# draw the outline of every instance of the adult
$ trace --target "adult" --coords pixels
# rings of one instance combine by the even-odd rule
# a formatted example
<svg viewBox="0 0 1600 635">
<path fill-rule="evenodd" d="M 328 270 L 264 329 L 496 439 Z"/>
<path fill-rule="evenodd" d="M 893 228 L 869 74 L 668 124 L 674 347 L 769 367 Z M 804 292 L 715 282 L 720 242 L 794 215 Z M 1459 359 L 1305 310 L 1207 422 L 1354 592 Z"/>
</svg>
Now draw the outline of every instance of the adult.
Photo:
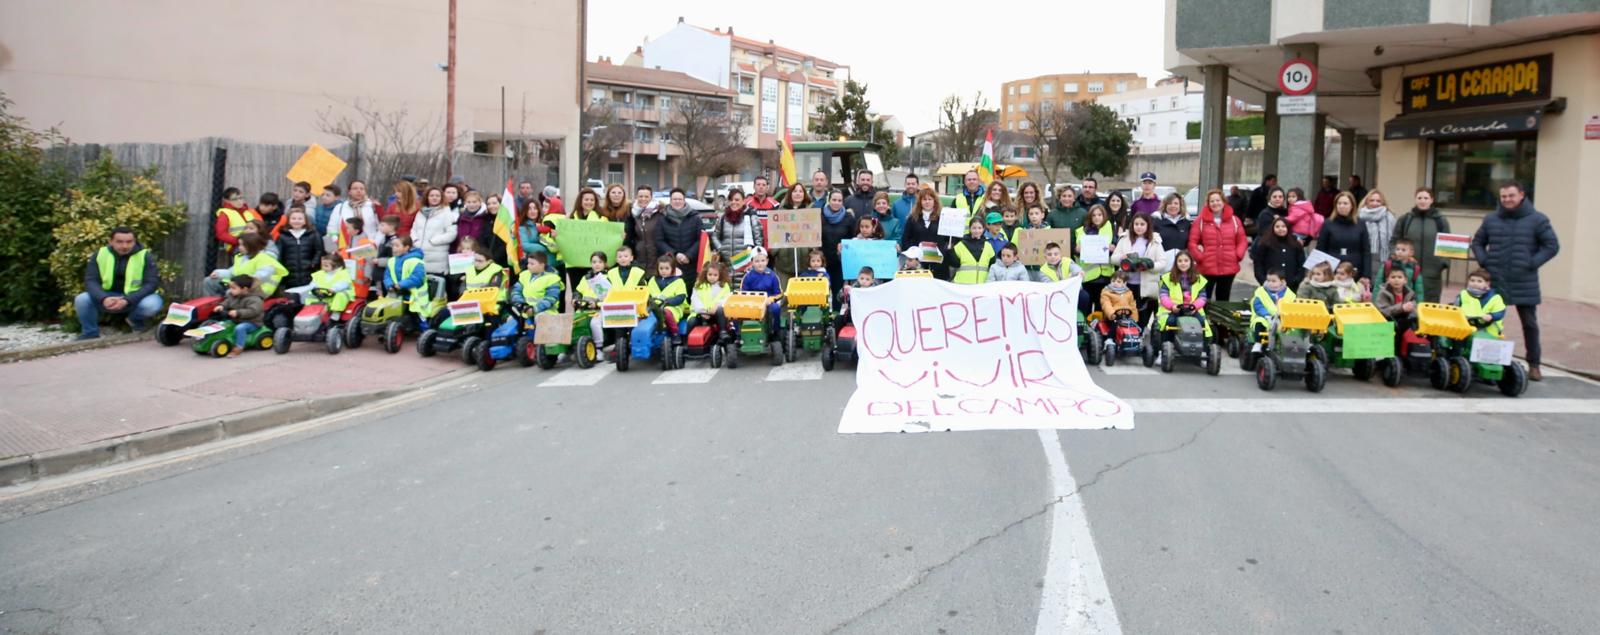
<svg viewBox="0 0 1600 635">
<path fill-rule="evenodd" d="M 262 216 L 247 205 L 240 189 L 236 187 L 227 187 L 223 192 L 222 199 L 216 212 L 213 226 L 214 236 L 219 246 L 218 263 L 227 263 L 238 249 L 239 237 L 251 220 L 259 220 Z"/>
<path fill-rule="evenodd" d="M 1045 200 L 1042 189 L 1037 183 L 1030 181 L 1022 183 L 1017 190 L 1016 207 L 1022 219 L 1026 220 L 1028 210 L 1035 206 L 1043 207 L 1048 213 L 1049 205 Z"/>
<path fill-rule="evenodd" d="M 1336 179 L 1331 176 L 1324 176 L 1321 180 L 1321 186 L 1313 202 L 1313 206 L 1316 212 L 1325 218 L 1331 217 L 1336 197 L 1340 193 L 1336 185 Z"/>
<path fill-rule="evenodd" d="M 831 191 L 829 175 L 824 170 L 818 169 L 811 174 L 811 190 L 810 195 L 816 207 L 820 209 L 826 205 L 828 196 Z"/>
<path fill-rule="evenodd" d="M 982 210 L 985 216 L 991 212 L 1001 212 L 1007 207 L 1014 206 L 1008 188 L 1003 181 L 993 180 L 987 187 Z"/>
<path fill-rule="evenodd" d="M 1420 264 L 1423 283 L 1423 300 L 1438 303 L 1442 293 L 1443 275 L 1448 266 L 1448 259 L 1438 257 L 1435 253 L 1438 234 L 1450 232 L 1449 222 L 1440 210 L 1434 207 L 1435 197 L 1428 187 L 1420 187 L 1415 192 L 1413 209 L 1398 220 L 1393 235 L 1394 239 L 1409 239 L 1415 247 L 1415 254 Z"/>
<path fill-rule="evenodd" d="M 340 202 L 343 191 L 339 186 L 330 183 L 324 187 L 317 200 L 313 214 L 314 224 L 318 233 L 325 236 L 329 236 L 328 226 L 334 210 Z"/>
<path fill-rule="evenodd" d="M 1235 210 L 1239 214 L 1243 214 L 1245 218 L 1253 219 L 1257 218 L 1262 210 L 1266 207 L 1268 198 L 1272 188 L 1277 187 L 1277 179 L 1275 174 L 1266 174 L 1262 184 L 1253 190 L 1249 198 L 1248 207 L 1243 210 Z M 1202 209 L 1208 207 L 1202 203 Z"/>
<path fill-rule="evenodd" d="M 1358 211 L 1358 218 L 1366 227 L 1369 241 L 1368 250 L 1368 262 L 1374 268 L 1366 274 L 1381 283 L 1380 275 L 1389 258 L 1393 230 L 1396 223 L 1394 216 L 1387 208 L 1385 196 L 1379 190 L 1371 190 L 1361 199 L 1362 203 Z"/>
<path fill-rule="evenodd" d="M 80 325 L 79 341 L 99 338 L 99 322 L 101 314 L 126 315 L 131 327 L 138 332 L 149 328 L 149 320 L 162 311 L 165 302 L 157 292 L 160 281 L 155 255 L 137 241 L 134 231 L 125 225 L 112 230 L 107 246 L 101 248 L 87 261 L 84 274 L 84 290 L 74 298 L 74 306 Z"/>
<path fill-rule="evenodd" d="M 1244 210 L 1248 209 L 1248 197 L 1243 193 L 1238 185 L 1230 185 L 1227 199 L 1229 206 L 1236 210 Z"/>
<path fill-rule="evenodd" d="M 1288 203 L 1285 191 L 1280 187 L 1275 186 L 1268 192 L 1267 204 L 1254 218 L 1247 231 L 1258 238 L 1269 232 L 1272 226 L 1272 221 L 1276 218 L 1286 218 L 1288 214 Z"/>
<path fill-rule="evenodd" d="M 838 190 L 831 190 L 822 211 L 822 248 L 830 281 L 830 288 L 836 290 L 842 289 L 844 283 L 841 258 L 841 241 L 851 238 L 857 229 L 857 219 L 844 205 L 844 194 Z"/>
<path fill-rule="evenodd" d="M 712 249 L 718 253 L 722 261 L 727 264 L 731 273 L 729 281 L 734 288 L 738 288 L 749 266 L 754 248 L 764 245 L 764 234 L 758 216 L 748 207 L 748 201 L 741 189 L 733 187 L 729 192 L 724 210 L 713 226 L 710 239 Z M 741 252 L 749 252 L 742 262 L 734 257 Z"/>
<path fill-rule="evenodd" d="M 442 187 L 441 189 L 445 206 L 458 213 L 464 208 L 464 195 L 465 191 L 462 185 L 452 182 Z"/>
<path fill-rule="evenodd" d="M 322 256 L 326 253 L 322 238 L 313 231 L 308 216 L 303 208 L 293 208 L 285 215 L 285 224 L 276 239 L 279 261 L 289 271 L 282 282 L 285 288 L 301 287 L 310 284 L 313 273 L 320 270 Z"/>
<path fill-rule="evenodd" d="M 1133 214 L 1124 195 L 1118 191 L 1112 191 L 1105 199 L 1105 205 L 1109 221 L 1116 235 L 1120 235 L 1126 231 Z"/>
<path fill-rule="evenodd" d="M 817 208 L 817 203 L 812 199 L 809 189 L 803 185 L 796 184 L 786 191 L 778 208 L 784 210 L 801 210 Z M 801 267 L 799 261 L 801 254 L 804 250 L 797 248 L 788 248 L 788 257 L 778 257 L 774 254 L 771 264 L 772 268 L 786 277 L 793 277 Z"/>
<path fill-rule="evenodd" d="M 1227 205 L 1222 190 L 1213 188 L 1207 192 L 1204 206 L 1191 227 L 1187 250 L 1194 257 L 1197 270 L 1207 279 L 1207 290 L 1212 301 L 1230 301 L 1233 280 L 1241 268 L 1241 263 L 1247 252 L 1248 242 L 1243 224 L 1231 208 Z"/>
<path fill-rule="evenodd" d="M 1091 177 L 1082 179 L 1081 191 L 1077 197 L 1077 205 L 1086 211 L 1095 205 L 1104 205 L 1104 200 L 1098 196 L 1097 191 L 1098 184 L 1097 179 Z"/>
<path fill-rule="evenodd" d="M 635 255 L 635 260 L 643 266 L 653 263 L 659 255 L 656 238 L 657 218 L 660 213 L 660 204 L 653 197 L 653 189 L 647 185 L 639 185 L 636 190 L 633 205 L 628 219 L 625 223 L 624 243 L 630 247 Z"/>
<path fill-rule="evenodd" d="M 1267 273 L 1276 270 L 1283 270 L 1290 289 L 1297 289 L 1304 275 L 1305 250 L 1291 230 L 1285 217 L 1273 217 L 1260 227 L 1260 232 L 1250 252 L 1256 282 L 1264 286 Z"/>
<path fill-rule="evenodd" d="M 400 224 L 396 232 L 401 235 L 409 235 L 416 216 L 422 206 L 418 191 L 410 181 L 400 180 L 393 185 L 393 195 L 390 202 L 383 212 L 383 216 L 397 216 L 400 220 Z"/>
<path fill-rule="evenodd" d="M 1047 216 L 1047 222 L 1052 228 L 1059 229 L 1075 230 L 1083 225 L 1086 214 L 1086 210 L 1076 205 L 1076 193 L 1072 187 L 1067 185 L 1063 185 L 1055 191 L 1055 199 L 1054 204 Z M 1073 253 L 1073 245 L 1062 245 L 1068 254 Z"/>
<path fill-rule="evenodd" d="M 629 216 L 630 204 L 624 188 L 621 184 L 615 183 L 606 186 L 604 199 L 600 211 L 606 219 L 615 222 L 626 222 Z"/>
<path fill-rule="evenodd" d="M 900 195 L 893 200 L 892 207 L 892 214 L 899 223 L 896 233 L 890 239 L 898 241 L 903 235 L 906 222 L 916 204 L 916 200 L 921 189 L 920 178 L 914 174 L 908 174 L 903 181 L 904 188 Z"/>
<path fill-rule="evenodd" d="M 600 209 L 600 195 L 594 189 L 585 187 L 579 190 L 577 203 L 570 215 L 572 219 L 587 221 L 602 221 L 606 220 Z M 587 258 L 579 258 L 584 261 Z M 586 267 L 585 263 L 579 263 Z"/>
<path fill-rule="evenodd" d="M 935 277 L 942 280 L 949 280 L 949 263 L 954 257 L 952 246 L 954 238 L 938 235 L 938 228 L 942 206 L 937 195 L 930 189 L 918 188 L 915 204 L 906 219 L 903 232 L 898 244 L 899 250 L 903 253 L 906 249 L 931 244 L 937 246 L 944 256 L 942 262 L 925 264 Z"/>
<path fill-rule="evenodd" d="M 1192 224 L 1186 212 L 1186 204 L 1183 198 L 1177 194 L 1173 193 L 1164 198 L 1161 213 L 1154 217 L 1154 229 L 1161 237 L 1162 243 L 1170 249 L 1179 249 L 1187 247 Z"/>
<path fill-rule="evenodd" d="M 1353 174 L 1348 177 L 1349 190 L 1358 201 L 1364 201 L 1368 193 L 1368 189 L 1363 186 L 1362 177 L 1358 175 Z"/>
<path fill-rule="evenodd" d="M 537 202 L 535 189 L 533 185 L 530 181 L 524 180 L 519 183 L 516 195 L 516 204 L 518 210 L 526 210 L 529 202 Z"/>
<path fill-rule="evenodd" d="M 1161 198 L 1156 192 L 1156 173 L 1146 171 L 1140 175 L 1140 192 L 1137 198 L 1131 204 L 1132 211 L 1137 214 L 1157 214 L 1161 208 Z"/>
<path fill-rule="evenodd" d="M 859 220 L 869 218 L 874 219 L 883 234 L 881 238 L 898 242 L 903 231 L 903 222 L 894 215 L 893 204 L 888 193 L 879 191 L 874 195 L 867 213 L 858 213 L 854 212 Z"/>
<path fill-rule="evenodd" d="M 415 217 L 409 233 L 414 245 L 422 250 L 426 274 L 444 276 L 448 275 L 448 257 L 457 235 L 458 215 L 444 204 L 444 196 L 441 189 L 429 187 L 423 195 L 425 204 Z"/>
<path fill-rule="evenodd" d="M 876 192 L 873 183 L 873 173 L 869 170 L 863 169 L 856 172 L 852 193 L 844 201 L 845 208 L 858 218 L 864 217 L 872 211 L 873 199 Z"/>
<path fill-rule="evenodd" d="M 357 179 L 349 182 L 347 189 L 347 198 L 339 203 L 330 217 L 330 223 L 337 223 L 328 233 L 343 236 L 350 234 L 345 223 L 352 218 L 360 218 L 363 224 L 361 235 L 376 245 L 382 243 L 383 238 L 379 229 L 376 203 L 368 198 L 367 185 L 362 181 Z"/>
<path fill-rule="evenodd" d="M 1559 251 L 1558 239 L 1548 218 L 1527 200 L 1523 186 L 1514 180 L 1499 187 L 1499 204 L 1495 213 L 1485 216 L 1471 243 L 1473 258 L 1492 275 L 1491 284 L 1503 297 L 1506 304 L 1515 306 L 1523 331 L 1529 379 L 1542 382 L 1540 335 L 1536 310 L 1542 299 L 1538 269 L 1555 257 Z"/>
<path fill-rule="evenodd" d="M 985 189 L 976 170 L 968 170 L 963 177 L 963 188 L 954 195 L 954 208 L 960 210 L 968 221 L 982 212 L 985 195 Z"/>
<path fill-rule="evenodd" d="M 692 288 L 697 279 L 700 251 L 700 239 L 703 234 L 703 226 L 699 213 L 688 205 L 685 190 L 675 187 L 670 194 L 668 207 L 657 216 L 655 241 L 658 255 L 671 257 L 681 273 L 686 285 Z"/>
<path fill-rule="evenodd" d="M 524 259 L 535 253 L 545 253 L 547 264 L 555 262 L 554 255 L 541 239 L 542 233 L 541 228 L 542 212 L 540 203 L 535 197 L 520 214 L 517 229 L 519 242 Z"/>
<path fill-rule="evenodd" d="M 769 178 L 763 175 L 758 175 L 753 181 L 753 192 L 746 199 L 746 207 L 761 218 L 765 218 L 767 211 L 774 209 L 778 206 L 778 201 L 772 197 Z"/>
<path fill-rule="evenodd" d="M 1341 262 L 1350 262 L 1356 269 L 1358 278 L 1371 276 L 1373 269 L 1369 259 L 1369 240 L 1366 225 L 1358 220 L 1355 198 L 1348 192 L 1341 192 L 1334 197 L 1332 216 L 1323 225 L 1316 240 L 1316 249 L 1337 258 Z"/>
</svg>

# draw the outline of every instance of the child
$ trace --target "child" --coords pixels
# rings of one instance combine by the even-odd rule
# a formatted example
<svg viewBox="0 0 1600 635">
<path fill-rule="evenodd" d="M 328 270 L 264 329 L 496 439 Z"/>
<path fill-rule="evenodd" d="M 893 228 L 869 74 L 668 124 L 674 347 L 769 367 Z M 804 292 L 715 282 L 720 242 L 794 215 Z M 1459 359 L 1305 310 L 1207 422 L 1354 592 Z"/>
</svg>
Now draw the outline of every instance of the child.
<svg viewBox="0 0 1600 635">
<path fill-rule="evenodd" d="M 727 265 L 719 262 L 710 264 L 703 272 L 691 295 L 690 308 L 691 313 L 687 331 L 691 331 L 699 325 L 709 322 L 714 324 L 717 336 L 716 342 L 723 345 L 729 337 L 728 322 L 723 309 L 725 301 L 731 296 L 732 292 L 728 282 Z"/>
<path fill-rule="evenodd" d="M 1159 279 L 1159 299 L 1160 307 L 1157 313 L 1157 324 L 1162 326 L 1165 339 L 1171 336 L 1167 329 L 1175 327 L 1179 309 L 1190 309 L 1199 316 L 1204 323 L 1204 335 L 1209 346 L 1212 331 L 1204 311 L 1208 298 L 1206 290 L 1207 280 L 1197 269 L 1193 257 L 1186 251 L 1180 251 L 1175 255 L 1173 268 Z"/>
<path fill-rule="evenodd" d="M 645 269 L 633 265 L 634 253 L 630 247 L 623 245 L 617 249 L 615 256 L 617 264 L 606 275 L 609 289 L 626 288 L 643 288 L 646 275 Z"/>
<path fill-rule="evenodd" d="M 277 260 L 274 256 L 266 251 L 267 239 L 263 234 L 246 230 L 239 239 L 240 250 L 235 256 L 231 268 L 215 270 L 203 283 L 207 295 L 220 295 L 224 292 L 223 281 L 238 275 L 247 275 L 258 279 L 257 291 L 265 297 L 275 293 L 279 283 L 288 272 Z"/>
<path fill-rule="evenodd" d="M 658 321 L 657 329 L 663 331 L 677 342 L 681 343 L 679 324 L 685 317 L 689 309 L 688 295 L 685 282 L 676 272 L 677 267 L 672 256 L 660 256 L 656 263 L 656 277 L 649 282 L 647 287 L 650 306 Z"/>
<path fill-rule="evenodd" d="M 1314 266 L 1297 291 L 1298 297 L 1323 301 L 1330 309 L 1337 300 L 1337 296 L 1333 282 L 1333 268 L 1328 262 L 1321 262 Z"/>
<path fill-rule="evenodd" d="M 884 239 L 885 233 L 881 224 L 876 217 L 869 216 L 861 218 L 858 222 L 858 232 L 855 239 L 869 240 Z"/>
<path fill-rule="evenodd" d="M 519 277 L 511 292 L 511 304 L 525 307 L 526 317 L 531 318 L 540 313 L 554 313 L 558 311 L 562 296 L 563 288 L 561 276 L 547 270 L 550 255 L 544 252 L 534 252 L 526 255 L 526 267 Z"/>
<path fill-rule="evenodd" d="M 1107 286 L 1102 290 L 1100 298 L 1100 306 L 1103 314 L 1114 319 L 1125 318 L 1130 319 L 1137 323 L 1139 319 L 1138 305 L 1138 299 L 1129 283 L 1129 277 L 1127 273 L 1122 271 L 1116 271 Z"/>
<path fill-rule="evenodd" d="M 1385 283 L 1376 294 L 1374 302 L 1379 311 L 1388 319 L 1395 324 L 1396 351 L 1399 351 L 1403 333 L 1412 327 L 1416 316 L 1416 292 L 1408 285 L 1405 273 L 1399 269 L 1389 269 L 1385 278 Z"/>
<path fill-rule="evenodd" d="M 1001 225 L 1001 231 L 1008 242 L 1014 242 L 1015 232 L 1020 226 L 1019 222 L 1020 216 L 1017 208 L 1011 205 L 1006 205 L 1001 207 L 1002 222 Z"/>
<path fill-rule="evenodd" d="M 236 357 L 240 355 L 251 333 L 261 327 L 263 314 L 263 299 L 254 289 L 255 279 L 248 275 L 235 275 L 229 279 L 227 294 L 219 309 L 224 317 L 234 322 L 234 348 L 228 353 L 227 357 Z"/>
<path fill-rule="evenodd" d="M 853 324 L 853 318 L 850 313 L 849 297 L 851 289 L 869 288 L 875 285 L 875 271 L 869 266 L 862 266 L 855 281 L 841 290 L 840 310 L 833 320 L 833 325 L 836 331 L 846 325 Z"/>
<path fill-rule="evenodd" d="M 987 241 L 997 254 L 1006 244 L 1011 242 L 1004 227 L 1004 215 L 999 211 L 993 211 L 986 214 L 984 218 L 985 229 L 982 237 Z"/>
<path fill-rule="evenodd" d="M 326 254 L 321 257 L 320 269 L 311 275 L 312 297 L 310 303 L 326 303 L 335 320 L 340 319 L 341 315 L 355 296 L 351 274 L 345 267 L 344 259 L 336 254 Z"/>
<path fill-rule="evenodd" d="M 999 261 L 992 264 L 989 269 L 988 282 L 994 282 L 1015 281 L 1026 282 L 1030 280 L 1029 273 L 1019 260 L 1018 248 L 1013 244 L 1008 242 L 1001 248 Z"/>
<path fill-rule="evenodd" d="M 1334 286 L 1337 303 L 1353 303 L 1369 301 L 1370 297 L 1365 287 L 1356 277 L 1355 265 L 1349 262 L 1342 262 L 1335 270 L 1334 279 Z"/>
<path fill-rule="evenodd" d="M 284 216 L 282 204 L 280 196 L 273 192 L 262 193 L 258 200 L 257 210 L 264 224 L 262 233 L 275 241 L 278 234 L 277 230 Z"/>
<path fill-rule="evenodd" d="M 1506 312 L 1506 306 L 1502 296 L 1491 287 L 1492 278 L 1489 272 L 1483 269 L 1478 269 L 1469 274 L 1466 289 L 1461 291 L 1455 303 L 1460 306 L 1469 323 L 1483 333 L 1497 339 L 1502 338 L 1503 322 Z"/>
<path fill-rule="evenodd" d="M 922 267 L 921 261 L 922 249 L 918 246 L 912 246 L 907 248 L 900 255 L 900 271 L 909 271 L 920 270 Z"/>
<path fill-rule="evenodd" d="M 404 298 L 409 312 L 419 316 L 425 311 L 429 301 L 429 286 L 427 282 L 422 249 L 414 246 L 412 239 L 405 234 L 396 237 L 392 244 L 397 255 L 391 259 L 384 281 L 384 286 L 389 294 Z"/>
<path fill-rule="evenodd" d="M 1051 227 L 1047 219 L 1047 212 L 1043 206 L 1036 204 L 1030 206 L 1027 211 L 1027 217 L 1023 228 L 1028 229 L 1049 229 Z"/>
<path fill-rule="evenodd" d="M 1263 285 L 1255 290 L 1251 303 L 1252 310 L 1251 327 L 1256 337 L 1256 342 L 1252 348 L 1252 352 L 1260 352 L 1271 324 L 1271 320 L 1279 315 L 1281 303 L 1296 298 L 1295 293 L 1288 288 L 1285 271 L 1275 268 L 1267 272 Z"/>
<path fill-rule="evenodd" d="M 1415 257 L 1415 243 L 1406 237 L 1396 240 L 1392 248 L 1391 257 L 1385 265 L 1384 271 L 1398 270 L 1402 272 L 1406 279 L 1406 285 L 1411 288 L 1417 298 L 1424 297 L 1424 283 L 1421 273 L 1420 263 Z"/>
<path fill-rule="evenodd" d="M 276 241 L 281 260 L 288 272 L 283 281 L 285 287 L 302 287 L 311 283 L 311 277 L 319 268 L 324 249 L 323 240 L 310 229 L 310 218 L 303 207 L 293 207 L 284 215 L 283 225 L 277 236 Z"/>
<path fill-rule="evenodd" d="M 503 267 L 492 261 L 486 252 L 473 243 L 474 238 L 468 237 L 463 240 L 463 252 L 471 252 L 474 257 L 474 266 L 464 274 L 464 290 L 487 287 L 499 289 L 496 299 L 497 302 L 504 302 L 506 298 L 506 278 Z"/>
<path fill-rule="evenodd" d="M 751 270 L 747 272 L 741 284 L 741 291 L 765 293 L 768 297 L 768 304 L 763 323 L 769 335 L 773 335 L 779 313 L 783 310 L 784 299 L 777 275 L 767 268 L 768 255 L 765 249 L 757 248 L 752 251 L 752 261 Z M 820 250 L 811 253 L 820 254 Z"/>
<path fill-rule="evenodd" d="M 986 238 L 985 217 L 975 213 L 967 224 L 968 234 L 955 244 L 953 251 L 957 265 L 952 282 L 956 284 L 979 284 L 987 280 L 988 271 L 995 258 L 998 247 Z M 999 216 L 996 212 L 989 215 L 998 221 Z"/>
<path fill-rule="evenodd" d="M 1057 282 L 1075 276 L 1082 276 L 1083 272 L 1080 266 L 1074 261 L 1063 259 L 1061 246 L 1055 242 L 1046 243 L 1044 254 L 1046 262 L 1032 277 L 1036 282 Z M 1077 305 L 1078 311 L 1086 315 L 1092 311 L 1093 304 L 1087 290 L 1081 286 Z"/>
<path fill-rule="evenodd" d="M 401 223 L 401 218 L 397 215 L 387 215 L 382 218 L 379 223 L 380 242 L 376 243 L 377 257 L 373 260 L 372 275 L 371 280 L 382 281 L 387 267 L 394 254 L 393 243 Z M 361 219 L 352 217 L 358 227 L 361 223 Z M 357 228 L 351 235 L 360 237 L 360 232 Z"/>
<path fill-rule="evenodd" d="M 811 249 L 807 255 L 807 262 L 806 269 L 797 275 L 802 278 L 820 277 L 827 278 L 828 274 L 826 267 L 826 261 L 824 253 L 819 249 Z"/>
<path fill-rule="evenodd" d="M 591 269 L 581 279 L 576 289 L 575 308 L 580 311 L 587 311 L 593 313 L 590 317 L 590 331 L 593 338 L 602 346 L 603 323 L 598 312 L 599 305 L 609 291 L 611 284 L 607 274 L 607 257 L 603 251 L 596 251 L 591 254 L 590 261 Z"/>
</svg>

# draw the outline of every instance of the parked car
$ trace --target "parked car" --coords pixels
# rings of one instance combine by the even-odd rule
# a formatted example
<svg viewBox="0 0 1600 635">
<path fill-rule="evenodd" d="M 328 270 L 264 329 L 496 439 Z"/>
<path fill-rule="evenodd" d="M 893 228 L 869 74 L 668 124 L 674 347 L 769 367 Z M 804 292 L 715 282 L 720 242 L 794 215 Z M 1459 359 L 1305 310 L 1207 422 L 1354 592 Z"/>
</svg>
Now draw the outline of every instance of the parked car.
<svg viewBox="0 0 1600 635">
<path fill-rule="evenodd" d="M 1199 187 L 1193 187 L 1184 196 L 1185 206 L 1189 217 L 1193 219 L 1198 216 L 1201 191 Z M 1232 183 L 1224 185 L 1220 188 L 1225 197 L 1233 186 L 1238 186 L 1247 197 L 1260 184 L 1242 183 Z M 1243 210 L 1236 210 L 1241 216 L 1241 221 L 1245 220 L 1246 215 Z M 1254 219 L 1250 217 L 1249 222 L 1253 223 Z"/>
<path fill-rule="evenodd" d="M 714 206 L 719 210 L 725 206 L 729 193 L 735 188 L 739 189 L 747 196 L 754 192 L 754 181 L 738 181 L 721 184 L 717 188 L 714 202 Z"/>
</svg>

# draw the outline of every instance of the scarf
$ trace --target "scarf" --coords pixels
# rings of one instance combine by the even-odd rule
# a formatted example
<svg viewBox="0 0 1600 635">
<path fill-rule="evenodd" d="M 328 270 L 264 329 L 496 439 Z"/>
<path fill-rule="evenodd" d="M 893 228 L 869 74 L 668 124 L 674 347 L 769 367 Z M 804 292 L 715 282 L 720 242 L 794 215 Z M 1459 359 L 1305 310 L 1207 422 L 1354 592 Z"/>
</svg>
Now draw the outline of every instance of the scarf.
<svg viewBox="0 0 1600 635">
<path fill-rule="evenodd" d="M 1313 280 L 1309 278 L 1304 282 L 1318 288 L 1326 288 L 1335 284 L 1336 280 L 1321 281 L 1321 282 Z"/>
<path fill-rule="evenodd" d="M 738 225 L 741 221 L 746 210 L 742 208 L 736 210 L 731 207 L 727 207 L 724 212 L 724 221 L 733 225 Z"/>
<path fill-rule="evenodd" d="M 674 208 L 669 205 L 664 212 L 669 220 L 680 222 L 695 213 L 687 204 L 682 209 Z"/>
<path fill-rule="evenodd" d="M 1128 292 L 1129 288 L 1125 283 L 1113 282 L 1107 286 L 1107 290 L 1117 294 L 1120 294 Z"/>
<path fill-rule="evenodd" d="M 1465 289 L 1465 290 L 1474 297 L 1480 299 L 1486 296 L 1491 289 L 1485 289 L 1481 291 L 1477 291 L 1472 289 L 1469 287 Z"/>
<path fill-rule="evenodd" d="M 1368 231 L 1369 253 L 1377 254 L 1379 262 L 1388 260 L 1391 235 L 1394 224 L 1394 218 L 1387 208 L 1383 206 L 1372 208 L 1361 207 L 1358 211 L 1358 218 L 1365 223 Z"/>
<path fill-rule="evenodd" d="M 825 206 L 821 209 L 826 222 L 833 225 L 841 223 L 849 212 L 848 208 L 841 208 L 837 213 Z"/>
</svg>

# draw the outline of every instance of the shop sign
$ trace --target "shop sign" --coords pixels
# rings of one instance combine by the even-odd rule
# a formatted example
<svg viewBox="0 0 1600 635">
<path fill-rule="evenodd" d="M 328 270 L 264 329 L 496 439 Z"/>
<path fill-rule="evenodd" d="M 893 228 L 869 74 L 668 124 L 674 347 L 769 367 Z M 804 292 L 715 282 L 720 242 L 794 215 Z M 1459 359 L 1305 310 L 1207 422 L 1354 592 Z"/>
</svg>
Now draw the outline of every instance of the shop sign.
<svg viewBox="0 0 1600 635">
<path fill-rule="evenodd" d="M 1402 107 L 1405 114 L 1551 99 L 1553 54 L 1538 56 L 1404 77 Z"/>
</svg>

